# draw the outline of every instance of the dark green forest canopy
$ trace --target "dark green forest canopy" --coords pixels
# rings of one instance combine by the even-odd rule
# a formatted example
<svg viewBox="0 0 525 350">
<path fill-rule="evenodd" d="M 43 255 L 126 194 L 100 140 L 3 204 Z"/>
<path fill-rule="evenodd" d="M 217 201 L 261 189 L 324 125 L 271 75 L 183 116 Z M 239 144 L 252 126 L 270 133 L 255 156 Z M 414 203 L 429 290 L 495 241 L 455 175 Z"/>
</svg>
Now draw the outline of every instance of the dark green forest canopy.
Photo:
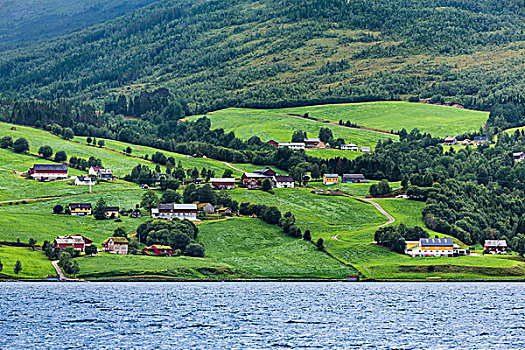
<svg viewBox="0 0 525 350">
<path fill-rule="evenodd" d="M 102 102 L 106 97 L 122 94 L 135 95 L 144 90 L 166 87 L 173 94 L 187 101 L 191 114 L 230 106 L 278 106 L 330 102 L 393 99 L 415 96 L 436 102 L 459 103 L 471 108 L 488 109 L 494 104 L 520 94 L 523 89 L 525 24 L 523 1 L 457 0 L 388 1 L 370 0 L 247 0 L 193 1 L 171 0 L 156 3 L 119 18 L 56 39 L 19 50 L 0 52 L 0 91 L 17 93 L 24 97 L 49 99 L 64 98 Z"/>
<path fill-rule="evenodd" d="M 84 28 L 88 26 L 114 18 L 156 1 L 156 0 L 37 0 L 5 0 L 0 3 L 0 50 L 16 47 L 28 43 L 50 38 Z"/>
</svg>

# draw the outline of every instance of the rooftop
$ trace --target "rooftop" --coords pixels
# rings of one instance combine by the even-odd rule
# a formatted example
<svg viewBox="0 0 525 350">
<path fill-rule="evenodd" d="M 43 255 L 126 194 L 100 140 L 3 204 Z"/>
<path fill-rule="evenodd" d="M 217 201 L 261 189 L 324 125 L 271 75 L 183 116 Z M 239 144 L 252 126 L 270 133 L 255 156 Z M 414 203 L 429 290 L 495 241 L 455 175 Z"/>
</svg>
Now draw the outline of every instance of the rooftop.
<svg viewBox="0 0 525 350">
<path fill-rule="evenodd" d="M 235 182 L 235 178 L 211 178 L 210 181 L 212 183 L 230 183 Z"/>
<path fill-rule="evenodd" d="M 34 169 L 40 171 L 66 171 L 68 170 L 68 166 L 64 164 L 34 164 Z"/>
<path fill-rule="evenodd" d="M 420 241 L 421 246 L 453 246 L 453 239 L 451 238 L 421 238 Z"/>
</svg>

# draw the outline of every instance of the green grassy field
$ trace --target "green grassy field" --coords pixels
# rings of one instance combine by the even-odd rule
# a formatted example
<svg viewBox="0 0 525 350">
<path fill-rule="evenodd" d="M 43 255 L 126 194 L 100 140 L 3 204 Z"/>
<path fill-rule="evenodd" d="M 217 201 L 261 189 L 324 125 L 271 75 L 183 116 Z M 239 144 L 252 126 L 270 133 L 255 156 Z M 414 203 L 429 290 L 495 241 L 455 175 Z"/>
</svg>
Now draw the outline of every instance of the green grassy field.
<svg viewBox="0 0 525 350">
<path fill-rule="evenodd" d="M 366 146 L 375 147 L 378 139 L 385 140 L 389 138 L 396 140 L 399 138 L 395 135 L 388 135 L 371 131 L 342 127 L 336 125 L 319 123 L 314 121 L 301 119 L 288 116 L 280 110 L 266 110 L 238 108 L 228 108 L 207 114 L 207 117 L 211 120 L 213 128 L 223 128 L 227 132 L 234 131 L 237 137 L 243 139 L 247 139 L 253 136 L 259 136 L 264 142 L 271 139 L 281 142 L 289 142 L 294 131 L 301 130 L 307 132 L 309 137 L 317 137 L 321 127 L 329 127 L 332 131 L 335 138 L 342 138 L 348 143 L 354 143 L 360 146 Z M 201 116 L 194 116 L 187 119 L 194 120 Z"/>
<path fill-rule="evenodd" d="M 45 240 L 51 241 L 59 235 L 74 234 L 81 234 L 93 239 L 100 249 L 100 243 L 112 234 L 117 227 L 122 227 L 128 232 L 134 232 L 140 223 L 147 218 L 134 219 L 127 217 L 122 217 L 122 222 L 116 222 L 112 220 L 97 221 L 91 215 L 86 217 L 62 215 L 54 215 L 52 210 L 55 205 L 59 204 L 65 207 L 71 202 L 90 202 L 94 206 L 99 198 L 103 197 L 110 206 L 118 206 L 126 209 L 135 208 L 135 204 L 140 202 L 143 191 L 135 189 L 127 191 L 114 191 L 88 194 L 72 195 L 51 200 L 25 204 L 11 205 L 1 205 L 0 210 L 0 240 L 15 241 L 20 238 L 22 242 L 26 242 L 31 238 L 35 238 L 40 244 Z"/>
<path fill-rule="evenodd" d="M 74 181 L 70 180 L 64 180 L 49 182 L 39 182 L 25 177 L 14 172 L 23 172 L 28 170 L 35 162 L 42 163 L 51 163 L 50 161 L 42 160 L 32 156 L 15 153 L 9 150 L 0 149 L 0 202 L 4 201 L 53 196 L 63 196 L 89 193 L 89 186 L 80 186 L 68 185 Z M 139 187 L 138 186 L 124 181 L 116 180 L 110 183 L 104 182 L 91 187 L 93 192 L 97 192 L 120 191 Z M 81 175 L 83 172 L 73 168 L 69 168 L 69 176 Z"/>
<path fill-rule="evenodd" d="M 360 202 L 352 198 L 339 196 L 321 196 L 310 193 L 311 189 L 301 188 L 294 189 L 274 189 L 275 193 L 274 195 L 265 192 L 252 190 L 238 189 L 230 191 L 231 197 L 240 202 L 248 202 L 272 206 L 276 206 L 283 212 L 290 211 L 295 215 L 296 223 L 302 230 L 309 229 L 314 237 L 318 238 L 329 239 L 331 235 L 340 231 L 347 231 L 358 230 L 367 227 L 381 224 L 387 220 L 370 204 Z"/>
<path fill-rule="evenodd" d="M 336 122 L 340 120 L 353 122 L 361 126 L 389 131 L 392 130 L 396 131 L 404 128 L 408 131 L 417 128 L 422 132 L 430 132 L 433 136 L 442 137 L 456 135 L 471 131 L 477 131 L 487 121 L 489 113 L 458 108 L 419 103 L 397 102 L 369 102 L 363 103 L 323 105 L 274 110 L 275 113 L 304 115 L 306 112 L 311 117 L 321 120 Z"/>
<path fill-rule="evenodd" d="M 115 175 L 121 174 L 123 176 L 128 173 L 138 164 L 146 165 L 152 168 L 156 165 L 143 159 L 128 156 L 117 152 L 122 152 L 128 146 L 132 148 L 132 155 L 143 156 L 147 154 L 150 156 L 154 153 L 159 150 L 148 147 L 135 145 L 111 140 L 105 140 L 106 144 L 105 148 L 96 147 L 87 145 L 85 137 L 75 137 L 73 141 L 67 141 L 46 131 L 34 128 L 16 125 L 16 130 L 9 130 L 14 124 L 0 123 L 0 136 L 10 136 L 15 140 L 16 138 L 23 137 L 27 139 L 30 145 L 30 152 L 37 154 L 39 148 L 44 145 L 48 145 L 52 148 L 54 152 L 61 151 L 65 151 L 68 157 L 73 156 L 88 158 L 91 156 L 101 159 L 104 166 L 113 169 Z M 204 167 L 214 170 L 217 175 L 221 175 L 228 167 L 220 162 L 212 159 L 200 158 L 187 158 L 183 155 L 171 152 L 161 151 L 168 157 L 173 156 L 177 161 L 181 161 L 185 169 L 196 167 L 200 170 Z M 39 159 L 35 158 L 35 162 Z M 242 175 L 238 173 L 235 175 Z"/>
<path fill-rule="evenodd" d="M 230 266 L 207 258 L 177 257 L 163 257 L 136 255 L 130 255 L 122 256 L 106 253 L 102 253 L 98 256 L 92 257 L 84 257 L 77 259 L 81 270 L 79 277 L 86 278 L 130 277 L 164 276 L 168 277 L 185 278 L 211 278 L 237 277 L 242 275 Z"/>
<path fill-rule="evenodd" d="M 370 194 L 369 191 L 371 184 L 379 184 L 379 181 L 369 180 L 369 183 L 340 183 L 337 185 L 324 185 L 323 183 L 318 181 L 310 182 L 309 185 L 313 187 L 322 189 L 331 190 L 336 190 L 338 189 L 344 192 L 355 196 L 364 197 Z M 401 188 L 401 182 L 389 182 L 390 186 L 392 190 L 396 190 Z"/>
<path fill-rule="evenodd" d="M 0 246 L 0 260 L 3 265 L 3 269 L 0 273 L 6 275 L 13 277 L 16 277 L 13 269 L 17 260 L 20 260 L 22 265 L 22 270 L 18 277 L 23 278 L 41 279 L 44 278 L 49 274 L 57 274 L 51 263 L 41 251 L 32 251 L 30 248 L 18 247 Z"/>
<path fill-rule="evenodd" d="M 212 259 L 223 262 L 254 275 L 264 277 L 318 277 L 343 278 L 349 273 L 354 273 L 354 270 L 345 266 L 323 253 L 318 251 L 312 243 L 299 239 L 292 238 L 284 234 L 280 228 L 263 222 L 257 219 L 240 218 L 200 225 L 200 239 L 208 249 L 206 254 Z"/>
<path fill-rule="evenodd" d="M 310 188 L 275 189 L 275 194 L 240 188 L 229 191 L 234 200 L 276 206 L 283 212 L 290 211 L 296 216 L 296 224 L 303 230 L 309 229 L 314 239 L 324 238 L 327 251 L 350 263 L 366 276 L 383 279 L 424 279 L 428 277 L 457 278 L 525 277 L 525 262 L 500 256 L 476 256 L 453 258 L 410 258 L 373 244 L 376 227 L 386 222 L 387 218 L 372 205 L 353 198 L 341 196 L 323 196 L 312 194 Z M 311 243 L 285 236 L 278 227 L 268 225 L 258 219 L 237 218 L 224 221 L 201 223 L 199 239 L 206 246 L 207 258 L 162 258 L 143 256 L 118 256 L 105 254 L 95 257 L 79 258 L 82 276 L 88 278 L 104 278 L 114 276 L 162 276 L 178 278 L 313 277 L 342 278 L 353 270 L 317 251 Z M 58 235 L 81 234 L 93 239 L 98 246 L 118 227 L 122 227 L 129 233 L 133 233 L 139 224 L 149 218 L 133 219 L 125 216 L 120 223 L 113 220 L 97 221 L 91 216 L 79 217 L 52 214 L 52 209 L 57 203 L 65 206 L 72 202 L 89 202 L 94 205 L 102 195 L 109 205 L 129 209 L 139 203 L 144 192 L 135 184 L 119 181 L 95 186 L 92 194 L 87 193 L 88 188 L 81 186 L 68 186 L 65 181 L 42 183 L 26 179 L 13 172 L 27 170 L 38 158 L 0 149 L 0 201 L 48 196 L 62 196 L 51 200 L 13 204 L 0 204 L 0 240 L 25 242 L 34 237 L 40 245 L 45 239 L 51 241 Z M 0 247 L 0 258 L 4 265 L 4 273 L 8 274 L 17 258 L 21 260 L 24 266 L 21 278 L 41 278 L 55 271 L 41 252 L 33 252 L 23 248 Z M 54 142 L 58 145 L 71 146 L 71 150 L 81 152 L 83 157 L 105 154 L 106 161 L 125 164 L 128 168 L 139 162 L 150 165 L 147 161 L 128 157 L 112 151 L 63 140 L 43 131 L 28 128 L 34 145 Z M 424 226 L 421 214 L 424 202 L 392 199 L 378 199 L 378 203 L 396 219 L 395 224 L 403 223 L 409 226 Z M 367 184 L 340 184 L 340 190 L 356 196 L 367 196 L 372 182 Z M 200 158 L 183 158 L 183 166 L 192 167 L 187 162 L 196 162 L 208 168 L 215 166 L 218 172 L 227 166 L 214 160 Z M 264 167 L 248 164 L 232 164 L 243 171 L 251 171 Z M 133 151 L 138 155 L 152 154 L 154 149 L 138 147 Z M 128 144 L 108 141 L 108 146 L 118 151 Z M 312 183 L 313 187 L 333 189 L 338 187 Z M 399 188 L 400 183 L 391 183 L 393 189 Z M 71 174 L 78 175 L 79 171 L 71 169 Z M 19 126 L 15 132 L 26 130 Z M 7 124 L 0 124 L 4 129 Z"/>
</svg>

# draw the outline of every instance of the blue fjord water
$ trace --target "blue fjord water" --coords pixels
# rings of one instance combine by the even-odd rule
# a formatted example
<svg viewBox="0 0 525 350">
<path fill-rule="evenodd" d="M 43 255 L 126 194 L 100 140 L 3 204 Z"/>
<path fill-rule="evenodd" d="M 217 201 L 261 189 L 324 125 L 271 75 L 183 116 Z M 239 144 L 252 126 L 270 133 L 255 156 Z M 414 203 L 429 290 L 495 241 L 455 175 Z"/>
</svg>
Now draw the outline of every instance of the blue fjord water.
<svg viewBox="0 0 525 350">
<path fill-rule="evenodd" d="M 525 349 L 525 284 L 520 283 L 220 283 L 0 283 L 0 349 L 278 349 L 282 348 L 303 349 Z"/>
</svg>

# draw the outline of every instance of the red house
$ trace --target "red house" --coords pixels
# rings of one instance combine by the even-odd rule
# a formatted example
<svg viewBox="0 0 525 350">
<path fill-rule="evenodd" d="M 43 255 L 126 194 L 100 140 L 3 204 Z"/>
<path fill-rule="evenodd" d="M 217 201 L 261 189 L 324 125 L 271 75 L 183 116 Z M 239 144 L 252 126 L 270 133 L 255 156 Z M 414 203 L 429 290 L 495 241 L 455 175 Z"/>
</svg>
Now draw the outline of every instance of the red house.
<svg viewBox="0 0 525 350">
<path fill-rule="evenodd" d="M 484 245 L 484 249 L 488 251 L 491 254 L 507 254 L 507 245 L 506 240 L 485 240 Z"/>
<path fill-rule="evenodd" d="M 169 246 L 157 245 L 151 245 L 153 246 L 143 248 L 142 252 L 145 254 L 151 253 L 152 252 L 158 256 L 163 255 L 174 255 L 175 253 L 173 249 Z"/>
<path fill-rule="evenodd" d="M 58 236 L 53 242 L 51 247 L 56 248 L 64 249 L 72 246 L 75 250 L 79 250 L 83 252 L 85 251 L 85 247 L 91 245 L 93 241 L 81 235 L 68 235 L 64 236 Z"/>
<path fill-rule="evenodd" d="M 273 145 L 273 146 L 277 147 L 279 146 L 277 142 L 273 140 L 269 140 L 268 142 L 267 140 L 267 143 Z"/>
<path fill-rule="evenodd" d="M 254 171 L 254 173 L 259 174 L 260 174 L 264 175 L 268 177 L 272 177 L 276 175 L 276 172 L 269 168 L 264 168 L 266 169 L 262 169 Z"/>
<path fill-rule="evenodd" d="M 30 175 L 33 179 L 43 181 L 55 180 L 60 179 L 68 179 L 68 166 L 64 164 L 34 164 L 32 168 L 30 168 Z"/>
<path fill-rule="evenodd" d="M 264 174 L 254 173 L 244 173 L 241 178 L 243 185 L 244 186 L 248 188 L 254 188 L 259 187 L 262 183 L 263 180 L 267 178 L 271 178 L 270 176 L 262 175 Z"/>
</svg>

